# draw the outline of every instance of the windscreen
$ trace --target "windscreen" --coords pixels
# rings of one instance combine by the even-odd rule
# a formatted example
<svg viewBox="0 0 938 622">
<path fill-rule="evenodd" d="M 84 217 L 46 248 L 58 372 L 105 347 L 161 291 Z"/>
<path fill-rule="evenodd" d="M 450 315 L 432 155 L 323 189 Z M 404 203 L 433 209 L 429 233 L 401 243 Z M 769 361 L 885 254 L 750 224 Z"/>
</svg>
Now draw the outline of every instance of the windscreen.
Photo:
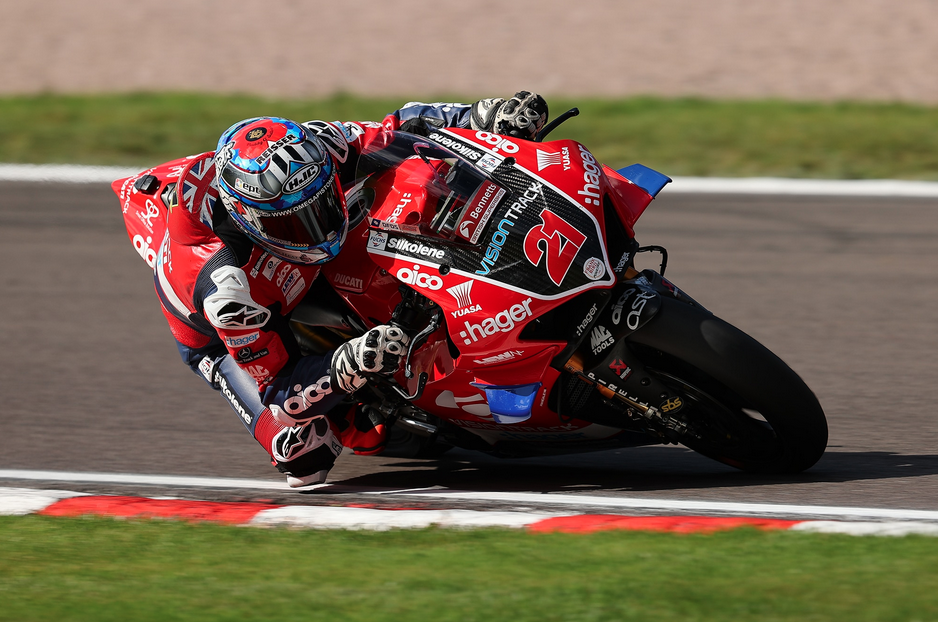
<svg viewBox="0 0 938 622">
<path fill-rule="evenodd" d="M 452 239 L 460 238 L 471 243 L 476 243 L 488 217 L 507 191 L 465 159 L 448 149 L 422 137 L 402 132 L 387 132 L 384 136 L 372 142 L 360 155 L 355 181 L 363 190 L 356 194 L 366 200 L 384 196 L 389 186 L 418 185 L 425 196 L 426 213 L 418 225 L 422 234 Z M 359 207 L 367 210 L 371 205 Z"/>
</svg>

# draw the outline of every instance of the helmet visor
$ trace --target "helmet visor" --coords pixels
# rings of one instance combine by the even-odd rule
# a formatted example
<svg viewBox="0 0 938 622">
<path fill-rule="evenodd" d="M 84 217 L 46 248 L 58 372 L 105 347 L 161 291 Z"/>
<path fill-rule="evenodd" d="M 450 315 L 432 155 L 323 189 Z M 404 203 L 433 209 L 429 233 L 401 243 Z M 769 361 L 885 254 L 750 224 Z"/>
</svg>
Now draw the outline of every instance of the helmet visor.
<svg viewBox="0 0 938 622">
<path fill-rule="evenodd" d="M 310 198 L 291 208 L 273 212 L 258 209 L 242 204 L 242 216 L 251 226 L 259 237 L 280 246 L 310 249 L 326 242 L 334 240 L 344 225 L 347 218 L 345 204 L 334 174 L 325 185 Z"/>
</svg>

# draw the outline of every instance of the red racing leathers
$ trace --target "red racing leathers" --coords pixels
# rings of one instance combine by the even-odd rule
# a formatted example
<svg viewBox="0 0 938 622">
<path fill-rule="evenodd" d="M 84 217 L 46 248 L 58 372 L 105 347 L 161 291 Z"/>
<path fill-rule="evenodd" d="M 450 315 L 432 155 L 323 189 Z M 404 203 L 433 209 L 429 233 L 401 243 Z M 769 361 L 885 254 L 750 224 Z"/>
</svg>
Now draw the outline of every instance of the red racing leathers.
<svg viewBox="0 0 938 622">
<path fill-rule="evenodd" d="M 218 200 L 212 151 L 189 159 L 179 174 L 176 205 L 167 215 L 167 232 L 155 262 L 155 287 L 183 360 L 225 397 L 249 431 L 268 453 L 281 471 L 310 483 L 322 480 L 345 445 L 360 453 L 378 453 L 384 446 L 383 428 L 356 410 L 354 401 L 330 383 L 331 354 L 302 356 L 289 325 L 289 315 L 311 287 L 320 270 L 318 265 L 292 264 L 271 255 L 236 229 Z M 410 104 L 385 118 L 384 123 L 332 123 L 313 121 L 303 124 L 326 144 L 338 168 L 340 183 L 353 179 L 360 150 L 388 130 L 411 129 L 419 122 L 440 126 L 468 126 L 470 107 L 458 104 Z"/>
</svg>

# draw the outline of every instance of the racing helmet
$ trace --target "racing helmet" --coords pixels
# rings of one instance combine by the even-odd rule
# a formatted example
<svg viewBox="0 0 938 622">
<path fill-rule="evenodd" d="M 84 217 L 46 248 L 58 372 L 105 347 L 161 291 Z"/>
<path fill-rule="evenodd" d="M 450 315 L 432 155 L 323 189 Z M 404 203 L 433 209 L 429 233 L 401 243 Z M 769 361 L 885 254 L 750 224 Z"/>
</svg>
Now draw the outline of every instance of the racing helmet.
<svg viewBox="0 0 938 622">
<path fill-rule="evenodd" d="M 338 254 L 345 240 L 348 228 L 348 212 L 334 162 L 323 142 L 310 131 L 290 120 L 274 117 L 260 117 L 238 122 L 223 133 L 218 143 L 215 156 L 216 175 L 219 195 L 234 224 L 253 241 L 275 256 L 293 263 L 318 264 L 331 260 Z"/>
</svg>

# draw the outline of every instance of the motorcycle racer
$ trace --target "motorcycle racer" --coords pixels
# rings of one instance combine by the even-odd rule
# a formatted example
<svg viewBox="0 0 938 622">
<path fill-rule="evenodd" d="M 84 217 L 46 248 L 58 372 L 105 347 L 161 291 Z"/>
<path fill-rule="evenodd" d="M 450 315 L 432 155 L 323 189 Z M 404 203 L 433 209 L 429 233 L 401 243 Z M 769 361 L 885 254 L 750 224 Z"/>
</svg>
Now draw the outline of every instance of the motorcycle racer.
<svg viewBox="0 0 938 622">
<path fill-rule="evenodd" d="M 310 289 L 322 265 L 340 253 L 350 224 L 343 188 L 354 177 L 358 156 L 369 143 L 391 130 L 420 131 L 427 127 L 466 127 L 533 140 L 547 120 L 548 108 L 542 96 L 522 90 L 509 99 L 487 98 L 470 105 L 409 103 L 386 117 L 383 123 L 310 121 L 300 124 L 283 118 L 261 117 L 237 122 L 221 135 L 216 151 L 193 156 L 179 174 L 177 206 L 167 214 L 167 237 L 155 265 L 155 288 L 183 360 L 225 398 L 292 487 L 322 483 L 344 446 L 360 454 L 381 453 L 387 438 L 381 419 L 355 402 L 353 394 L 367 382 L 367 374 L 394 375 L 410 339 L 397 327 L 380 324 L 323 356 L 302 354 L 289 325 L 289 315 Z M 219 200 L 225 209 L 215 209 Z"/>
</svg>

